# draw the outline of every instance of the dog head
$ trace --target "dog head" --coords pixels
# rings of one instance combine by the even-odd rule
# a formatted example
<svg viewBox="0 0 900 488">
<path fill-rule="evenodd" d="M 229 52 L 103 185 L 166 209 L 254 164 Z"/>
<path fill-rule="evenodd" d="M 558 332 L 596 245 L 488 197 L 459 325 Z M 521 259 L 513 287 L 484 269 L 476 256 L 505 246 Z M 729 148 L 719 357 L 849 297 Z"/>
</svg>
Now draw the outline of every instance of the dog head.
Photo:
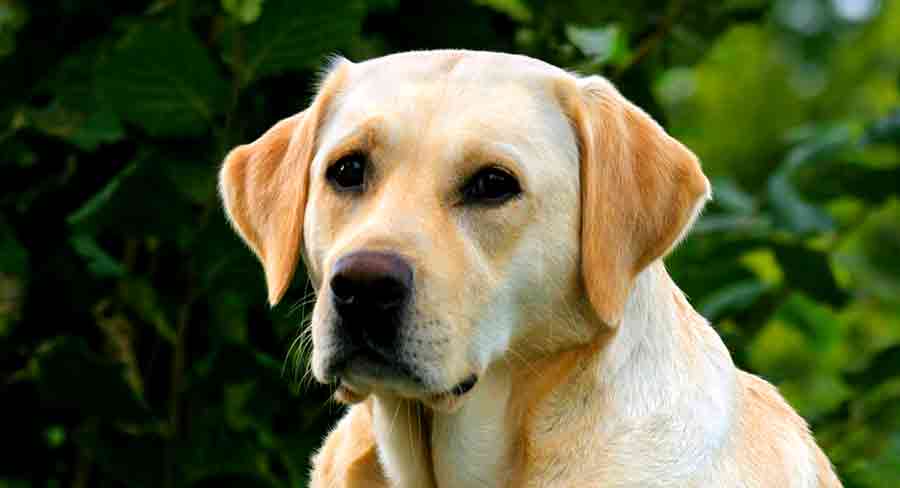
<svg viewBox="0 0 900 488">
<path fill-rule="evenodd" d="M 232 150 L 220 173 L 221 192 L 231 222 L 264 265 L 270 301 L 277 304 L 287 287 L 301 255 L 318 295 L 312 318 L 314 376 L 322 382 L 339 383 L 345 400 L 359 399 L 372 391 L 387 391 L 433 403 L 464 395 L 491 363 L 590 340 L 598 326 L 617 328 L 635 276 L 677 244 L 709 195 L 709 185 L 693 155 L 601 77 L 580 78 L 527 57 L 482 52 L 438 51 L 398 54 L 361 63 L 336 62 L 308 110 L 278 123 L 255 142 Z"/>
</svg>

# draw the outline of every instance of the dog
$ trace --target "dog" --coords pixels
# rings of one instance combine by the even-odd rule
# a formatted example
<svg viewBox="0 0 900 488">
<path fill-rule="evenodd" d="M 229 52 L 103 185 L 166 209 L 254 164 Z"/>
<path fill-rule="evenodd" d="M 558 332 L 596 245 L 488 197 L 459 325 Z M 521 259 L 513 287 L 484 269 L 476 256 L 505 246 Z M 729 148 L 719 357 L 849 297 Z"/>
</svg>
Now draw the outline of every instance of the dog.
<svg viewBox="0 0 900 488">
<path fill-rule="evenodd" d="M 309 108 L 276 124 L 255 141 L 231 150 L 220 171 L 220 192 L 231 224 L 263 264 L 270 303 L 278 304 L 302 258 L 317 295 L 311 321 L 313 374 L 318 381 L 336 386 L 335 399 L 350 406 L 313 459 L 311 487 L 703 487 L 784 488 L 841 487 L 841 483 L 804 423 L 768 382 L 737 369 L 716 332 L 690 305 L 661 262 L 683 237 L 710 196 L 710 186 L 696 157 L 601 76 L 579 76 L 526 56 L 476 51 L 440 50 L 396 54 L 359 63 L 337 58 L 328 69 Z"/>
</svg>

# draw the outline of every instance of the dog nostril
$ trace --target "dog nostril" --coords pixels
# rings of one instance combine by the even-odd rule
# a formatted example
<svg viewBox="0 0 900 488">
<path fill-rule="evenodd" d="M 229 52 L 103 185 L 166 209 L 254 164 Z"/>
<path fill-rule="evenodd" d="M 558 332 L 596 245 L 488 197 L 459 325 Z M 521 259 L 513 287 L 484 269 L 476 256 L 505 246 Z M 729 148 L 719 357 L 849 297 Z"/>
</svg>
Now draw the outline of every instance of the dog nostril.
<svg viewBox="0 0 900 488">
<path fill-rule="evenodd" d="M 399 306 L 406 299 L 408 291 L 406 286 L 393 278 L 383 278 L 373 281 L 371 287 L 372 299 L 373 303 L 383 308 L 387 308 Z"/>
<path fill-rule="evenodd" d="M 331 290 L 336 300 L 342 303 L 349 305 L 354 302 L 357 291 L 351 279 L 342 275 L 335 275 L 331 282 Z"/>
</svg>

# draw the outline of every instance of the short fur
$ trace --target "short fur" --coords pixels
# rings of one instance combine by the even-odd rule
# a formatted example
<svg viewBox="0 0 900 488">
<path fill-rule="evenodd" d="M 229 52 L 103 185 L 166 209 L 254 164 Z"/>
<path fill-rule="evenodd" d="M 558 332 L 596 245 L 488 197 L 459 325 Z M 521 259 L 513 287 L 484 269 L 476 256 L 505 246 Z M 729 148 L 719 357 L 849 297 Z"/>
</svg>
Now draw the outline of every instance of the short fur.
<svg viewBox="0 0 900 488">
<path fill-rule="evenodd" d="M 371 324 L 400 328 L 397 360 L 416 375 L 416 381 L 348 366 L 336 397 L 352 405 L 314 458 L 311 487 L 680 487 L 805 488 L 842 486 L 804 423 L 768 382 L 736 369 L 722 341 L 671 280 L 661 261 L 685 234 L 711 193 L 695 156 L 601 77 L 581 78 L 531 58 L 466 50 L 402 53 L 357 64 L 339 59 L 329 71 L 311 108 L 279 123 L 256 141 L 230 152 L 220 174 L 221 194 L 233 225 L 263 263 L 272 304 L 279 302 L 302 255 L 318 295 L 313 317 L 313 373 L 319 381 L 332 382 L 325 365 L 339 347 L 328 281 L 337 258 L 361 250 L 389 251 L 403 256 L 415 270 L 414 305 L 399 324 Z M 459 186 L 484 165 L 500 165 L 519 179 L 523 194 L 497 208 L 474 208 L 459 200 Z M 328 165 L 349 153 L 365 153 L 371 164 L 364 193 L 353 197 L 333 191 L 324 177 Z M 446 392 L 472 374 L 480 381 L 461 398 Z"/>
</svg>

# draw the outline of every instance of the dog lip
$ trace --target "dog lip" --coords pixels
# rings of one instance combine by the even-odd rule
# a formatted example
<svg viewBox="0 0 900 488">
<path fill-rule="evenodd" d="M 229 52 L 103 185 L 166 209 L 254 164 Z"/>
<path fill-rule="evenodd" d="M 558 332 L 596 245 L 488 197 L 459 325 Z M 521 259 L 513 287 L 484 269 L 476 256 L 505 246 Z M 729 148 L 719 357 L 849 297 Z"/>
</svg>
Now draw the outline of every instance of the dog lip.
<svg viewBox="0 0 900 488">
<path fill-rule="evenodd" d="M 337 384 L 348 380 L 352 383 L 360 383 L 376 385 L 401 381 L 408 382 L 412 385 L 422 386 L 422 380 L 409 365 L 390 357 L 387 353 L 369 347 L 355 347 L 334 361 L 328 369 L 326 383 Z"/>
<path fill-rule="evenodd" d="M 463 395 L 467 393 L 473 389 L 476 384 L 478 380 L 478 376 L 473 374 L 468 377 L 464 380 L 452 388 L 448 393 L 452 395 L 458 397 Z"/>
</svg>

